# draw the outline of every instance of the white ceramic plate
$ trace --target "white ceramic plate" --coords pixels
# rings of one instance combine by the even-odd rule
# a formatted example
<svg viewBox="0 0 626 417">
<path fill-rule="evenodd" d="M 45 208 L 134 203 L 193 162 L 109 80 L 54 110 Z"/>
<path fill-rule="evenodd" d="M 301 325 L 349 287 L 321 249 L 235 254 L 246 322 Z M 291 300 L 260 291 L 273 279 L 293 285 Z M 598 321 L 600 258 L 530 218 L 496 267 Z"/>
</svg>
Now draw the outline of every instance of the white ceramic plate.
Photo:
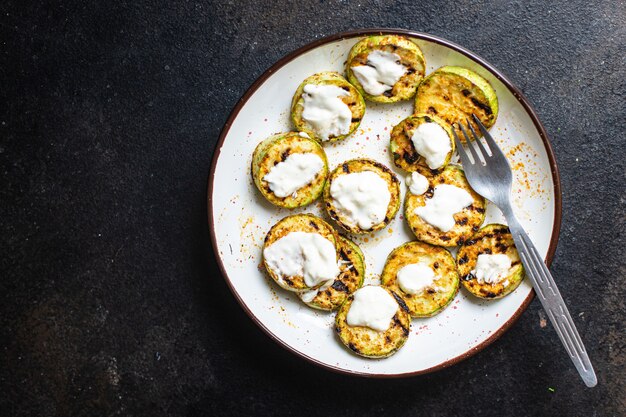
<svg viewBox="0 0 626 417">
<path fill-rule="evenodd" d="M 404 347 L 390 358 L 375 360 L 358 357 L 343 347 L 333 331 L 334 314 L 314 310 L 304 305 L 295 294 L 282 290 L 265 275 L 261 266 L 261 253 L 264 236 L 275 222 L 289 214 L 309 212 L 324 216 L 318 204 L 294 210 L 279 209 L 267 203 L 254 186 L 250 175 L 251 156 L 256 145 L 269 135 L 293 129 L 289 116 L 289 108 L 293 93 L 302 80 L 316 72 L 332 70 L 341 72 L 349 50 L 362 36 L 384 33 L 399 33 L 413 38 L 423 51 L 427 65 L 427 74 L 444 65 L 457 65 L 469 68 L 484 76 L 496 90 L 500 109 L 497 121 L 491 132 L 510 159 L 515 179 L 513 190 L 516 213 L 540 252 L 550 261 L 554 253 L 558 237 L 561 211 L 558 172 L 545 131 L 528 103 L 512 84 L 489 64 L 469 51 L 442 39 L 423 34 L 397 30 L 362 30 L 332 36 L 303 47 L 283 58 L 257 80 L 236 106 L 221 133 L 211 168 L 208 197 L 209 224 L 214 250 L 224 276 L 237 300 L 256 323 L 275 340 L 293 352 L 315 363 L 336 371 L 369 376 L 404 376 L 428 372 L 454 363 L 478 351 L 494 340 L 513 323 L 535 295 L 526 279 L 515 292 L 500 300 L 484 301 L 473 297 L 462 288 L 456 298 L 446 310 L 433 318 L 413 320 L 410 337 Z M 393 105 L 369 103 L 360 127 L 350 138 L 335 144 L 325 144 L 331 170 L 344 160 L 360 157 L 372 158 L 388 166 L 403 180 L 404 173 L 394 166 L 388 153 L 390 128 L 413 112 L 413 101 Z M 392 249 L 414 238 L 404 221 L 402 208 L 395 219 L 384 230 L 354 239 L 363 249 L 367 266 L 365 284 L 378 282 L 386 257 Z M 485 224 L 504 221 L 500 212 L 489 204 Z"/>
</svg>

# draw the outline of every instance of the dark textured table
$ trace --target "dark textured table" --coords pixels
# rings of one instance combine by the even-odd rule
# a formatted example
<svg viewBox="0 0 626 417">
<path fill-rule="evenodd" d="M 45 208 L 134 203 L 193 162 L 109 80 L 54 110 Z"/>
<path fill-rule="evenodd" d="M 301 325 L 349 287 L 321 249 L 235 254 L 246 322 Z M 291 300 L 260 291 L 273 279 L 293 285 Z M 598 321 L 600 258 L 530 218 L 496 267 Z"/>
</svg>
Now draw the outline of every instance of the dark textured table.
<svg viewBox="0 0 626 417">
<path fill-rule="evenodd" d="M 626 11 L 623 1 L 445 2 L 428 1 L 292 2 L 198 2 L 190 1 L 56 2 L 5 0 L 0 6 L 1 59 L 0 146 L 0 415 L 221 415 L 624 416 L 626 412 L 625 275 L 623 240 L 625 225 L 624 159 Z M 552 269 L 592 358 L 600 383 L 595 389 L 585 388 L 536 300 L 503 338 L 467 361 L 431 375 L 397 380 L 368 380 L 329 373 L 287 353 L 260 331 L 237 304 L 220 275 L 209 244 L 206 215 L 206 180 L 216 140 L 231 109 L 255 78 L 280 57 L 303 44 L 341 30 L 375 26 L 401 27 L 435 34 L 461 44 L 487 59 L 511 78 L 535 106 L 550 135 L 561 172 L 564 209 L 560 242 Z"/>
</svg>

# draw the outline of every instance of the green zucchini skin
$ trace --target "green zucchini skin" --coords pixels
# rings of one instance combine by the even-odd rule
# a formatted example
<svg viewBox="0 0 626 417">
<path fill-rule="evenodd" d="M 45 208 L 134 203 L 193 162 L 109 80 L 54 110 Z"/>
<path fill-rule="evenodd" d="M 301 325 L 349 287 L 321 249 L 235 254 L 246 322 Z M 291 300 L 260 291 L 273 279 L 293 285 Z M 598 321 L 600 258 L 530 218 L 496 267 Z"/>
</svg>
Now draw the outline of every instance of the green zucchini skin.
<svg viewBox="0 0 626 417">
<path fill-rule="evenodd" d="M 332 142 L 341 140 L 346 138 L 354 132 L 358 128 L 365 113 L 366 107 L 364 99 L 357 89 L 345 79 L 342 75 L 337 72 L 320 72 L 305 79 L 298 87 L 292 99 L 291 108 L 291 118 L 297 130 L 305 133 L 310 137 L 320 142 Z M 302 116 L 304 108 L 304 100 L 303 96 L 304 88 L 307 84 L 324 85 L 334 85 L 343 89 L 349 93 L 349 96 L 341 97 L 341 100 L 348 106 L 352 113 L 352 119 L 349 131 L 347 134 L 331 137 L 327 141 L 319 137 Z"/>
<path fill-rule="evenodd" d="M 390 154 L 394 163 L 397 167 L 409 172 L 419 172 L 427 176 L 442 170 L 447 166 L 455 150 L 455 143 L 452 134 L 452 129 L 449 124 L 439 117 L 426 114 L 416 114 L 403 120 L 393 128 L 390 137 Z M 431 170 L 426 163 L 424 158 L 419 155 L 416 150 L 411 139 L 416 128 L 423 123 L 436 123 L 446 131 L 450 140 L 451 150 L 446 158 L 444 165 L 436 170 Z"/>
<path fill-rule="evenodd" d="M 434 316 L 444 310 L 452 301 L 458 292 L 459 286 L 459 277 L 454 259 L 448 250 L 440 247 L 417 241 L 413 241 L 404 244 L 393 250 L 388 257 L 381 276 L 381 284 L 403 297 L 410 313 L 413 318 L 428 317 Z M 418 294 L 408 294 L 401 289 L 397 281 L 397 273 L 402 267 L 419 262 L 426 262 L 435 272 L 436 276 L 435 285 L 437 289 L 429 288 Z"/>
<path fill-rule="evenodd" d="M 260 193 L 271 203 L 277 206 L 291 209 L 308 205 L 314 201 L 322 194 L 328 175 L 328 163 L 326 153 L 319 143 L 309 138 L 302 137 L 296 132 L 290 132 L 273 135 L 258 144 L 255 149 L 252 159 L 251 169 L 253 181 Z M 282 198 L 275 195 L 271 190 L 267 182 L 263 180 L 264 176 L 269 173 L 272 167 L 281 162 L 285 161 L 288 156 L 297 153 L 312 153 L 320 157 L 324 163 L 324 167 L 311 183 L 299 189 L 296 194 Z"/>
<path fill-rule="evenodd" d="M 353 292 L 360 288 L 363 284 L 365 273 L 365 262 L 363 253 L 358 245 L 346 237 L 339 235 L 339 257 L 341 264 L 340 268 L 341 272 L 333 284 L 325 290 L 321 291 L 310 302 L 302 301 L 310 307 L 326 311 L 333 311 L 338 309 Z"/>
<path fill-rule="evenodd" d="M 354 85 L 365 99 L 373 102 L 386 103 L 391 103 L 410 99 L 415 96 L 417 88 L 425 73 L 426 63 L 422 52 L 418 45 L 406 37 L 397 35 L 383 35 L 364 38 L 353 46 L 349 52 L 345 70 L 348 81 Z M 369 94 L 365 91 L 352 70 L 352 66 L 367 65 L 367 57 L 374 49 L 397 54 L 400 58 L 400 63 L 408 68 L 407 74 L 401 77 L 391 90 L 385 94 L 374 96 Z"/>
<path fill-rule="evenodd" d="M 338 236 L 333 228 L 323 220 L 316 216 L 311 214 L 295 214 L 284 218 L 280 220 L 270 229 L 265 238 L 264 243 L 264 249 L 283 237 L 292 232 L 301 232 L 316 233 L 329 240 L 338 249 Z M 272 270 L 268 266 L 264 258 L 263 265 L 270 276 L 278 285 L 286 290 L 296 292 L 304 291 L 314 289 L 306 285 L 304 277 L 300 276 L 286 277 L 280 277 Z"/>
<path fill-rule="evenodd" d="M 470 238 L 478 230 L 485 218 L 485 199 L 472 189 L 466 179 L 463 170 L 457 165 L 448 165 L 443 171 L 429 179 L 430 187 L 428 191 L 422 195 L 407 194 L 405 200 L 405 217 L 409 226 L 418 240 L 434 245 L 447 247 L 458 246 Z M 470 193 L 474 200 L 472 204 L 453 216 L 456 223 L 450 231 L 444 232 L 426 222 L 418 215 L 414 213 L 415 208 L 426 205 L 426 200 L 432 197 L 434 188 L 437 184 L 450 184 L 463 189 Z"/>
<path fill-rule="evenodd" d="M 386 166 L 376 161 L 368 159 L 354 159 L 339 164 L 331 173 L 325 187 L 323 195 L 325 208 L 331 218 L 342 228 L 349 233 L 358 234 L 362 234 L 371 232 L 385 228 L 393 219 L 399 210 L 401 202 L 400 197 L 400 183 L 395 174 Z M 345 174 L 362 172 L 365 171 L 372 171 L 384 179 L 387 184 L 391 197 L 384 221 L 367 230 L 362 229 L 357 225 L 351 225 L 348 219 L 341 215 L 337 209 L 330 193 L 330 189 L 333 180 L 340 176 Z"/>
<path fill-rule="evenodd" d="M 454 124 L 459 123 L 466 125 L 469 120 L 475 131 L 479 132 L 479 128 L 472 119 L 470 115 L 475 114 L 487 129 L 493 126 L 497 118 L 499 107 L 496 92 L 486 79 L 475 72 L 463 67 L 445 66 L 438 69 L 423 79 L 418 88 L 415 100 L 415 114 L 427 114 L 437 116 L 444 120 L 448 124 L 453 126 L 462 142 L 465 141 L 461 131 Z"/>
<path fill-rule="evenodd" d="M 509 294 L 519 286 L 525 276 L 525 272 L 511 234 L 507 226 L 500 224 L 488 224 L 482 228 L 459 248 L 456 261 L 458 270 L 463 286 L 474 296 L 485 299 L 492 299 L 501 298 Z M 485 254 L 505 254 L 512 260 L 512 267 L 508 276 L 497 284 L 481 283 L 470 272 L 475 268 L 478 255 Z"/>
<path fill-rule="evenodd" d="M 384 289 L 398 302 L 398 309 L 391 321 L 390 327 L 384 332 L 379 332 L 366 327 L 357 326 L 353 327 L 348 325 L 346 321 L 347 315 L 355 296 L 351 294 L 340 308 L 336 316 L 335 325 L 335 330 L 342 343 L 351 351 L 356 354 L 368 358 L 382 358 L 389 357 L 400 349 L 405 343 L 410 333 L 411 317 L 402 298 L 397 294 L 387 288 Z"/>
</svg>

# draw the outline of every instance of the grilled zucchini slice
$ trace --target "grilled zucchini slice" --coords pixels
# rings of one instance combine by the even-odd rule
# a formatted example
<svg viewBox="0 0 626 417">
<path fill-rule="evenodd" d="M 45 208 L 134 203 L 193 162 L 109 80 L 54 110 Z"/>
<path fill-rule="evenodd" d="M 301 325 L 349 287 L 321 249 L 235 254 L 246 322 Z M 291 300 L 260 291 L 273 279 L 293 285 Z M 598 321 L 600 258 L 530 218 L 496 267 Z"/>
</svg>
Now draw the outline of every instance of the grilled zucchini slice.
<svg viewBox="0 0 626 417">
<path fill-rule="evenodd" d="M 426 172 L 432 175 L 432 171 L 426 163 L 424 158 L 417 153 L 412 141 L 412 137 L 415 129 L 422 124 L 427 123 L 436 123 L 444 129 L 450 138 L 451 149 L 447 156 L 443 166 L 436 171 L 442 170 L 449 162 L 455 150 L 455 144 L 450 125 L 440 118 L 431 115 L 423 114 L 418 114 L 406 118 L 393 128 L 390 137 L 390 153 L 396 166 L 409 172 L 416 171 L 422 173 Z"/>
<path fill-rule="evenodd" d="M 314 297 L 310 299 L 311 294 L 304 292 L 298 294 L 303 302 L 313 308 L 328 311 L 333 311 L 337 309 L 344 303 L 348 296 L 362 286 L 365 274 L 365 265 L 364 256 L 359 246 L 349 239 L 339 235 L 339 251 L 340 267 L 341 273 L 333 283 L 328 287 L 322 290 L 312 290 Z"/>
<path fill-rule="evenodd" d="M 453 300 L 459 289 L 459 278 L 454 259 L 447 249 L 421 242 L 414 241 L 406 243 L 392 251 L 386 261 L 381 278 L 381 284 L 402 296 L 412 317 L 429 317 L 440 313 Z M 410 264 L 419 263 L 428 263 L 435 273 L 435 278 L 433 285 L 416 294 L 405 293 L 397 282 L 397 274 L 400 269 Z"/>
<path fill-rule="evenodd" d="M 339 224 L 342 228 L 348 232 L 356 234 L 361 234 L 379 230 L 387 226 L 395 216 L 400 206 L 400 184 L 395 174 L 388 168 L 382 164 L 373 160 L 367 159 L 353 159 L 345 162 L 339 165 L 330 175 L 324 190 L 324 199 L 325 207 L 330 217 Z M 384 219 L 367 230 L 363 229 L 346 215 L 339 210 L 336 203 L 331 194 L 331 188 L 333 183 L 338 177 L 354 173 L 365 172 L 370 171 L 376 174 L 385 181 L 391 196 Z"/>
<path fill-rule="evenodd" d="M 361 40 L 351 48 L 346 64 L 346 77 L 359 91 L 366 99 L 374 102 L 389 103 L 410 99 L 415 95 L 417 87 L 425 73 L 425 60 L 421 50 L 415 43 L 406 37 L 395 35 L 384 35 L 382 36 L 372 36 Z M 399 63 L 406 67 L 406 71 L 393 86 L 393 88 L 379 95 L 373 95 L 366 92 L 352 70 L 353 66 L 368 65 L 368 55 L 375 50 L 396 54 L 400 58 Z"/>
<path fill-rule="evenodd" d="M 325 152 L 318 142 L 299 135 L 296 131 L 274 135 L 259 143 L 253 154 L 251 168 L 254 183 L 264 197 L 271 203 L 279 207 L 292 208 L 306 206 L 315 200 L 322 194 L 328 173 L 328 164 Z M 317 155 L 324 163 L 323 167 L 311 182 L 297 190 L 294 194 L 284 197 L 278 197 L 272 191 L 268 183 L 264 178 L 275 165 L 286 160 L 291 154 L 306 154 L 311 153 Z"/>
<path fill-rule="evenodd" d="M 347 323 L 347 315 L 354 299 L 354 294 L 351 294 L 340 308 L 336 316 L 335 325 L 335 330 L 343 344 L 356 354 L 370 358 L 384 358 L 390 356 L 403 346 L 407 339 L 410 333 L 411 316 L 403 299 L 399 295 L 387 288 L 384 289 L 398 302 L 398 310 L 391 320 L 389 328 L 385 331 L 381 332 L 362 326 L 349 326 Z"/>
<path fill-rule="evenodd" d="M 276 241 L 292 232 L 301 232 L 316 233 L 328 240 L 337 248 L 338 246 L 338 236 L 333 228 L 323 220 L 311 214 L 296 214 L 284 218 L 280 220 L 270 229 L 265 238 L 264 243 L 264 249 L 270 246 Z M 298 276 L 282 277 L 270 268 L 264 257 L 263 262 L 264 266 L 271 278 L 281 287 L 289 291 L 304 291 L 313 289 L 306 284 L 303 276 Z"/>
<path fill-rule="evenodd" d="M 487 80 L 471 70 L 462 67 L 450 66 L 445 66 L 438 69 L 426 77 L 420 84 L 417 90 L 415 105 L 415 114 L 426 114 L 438 116 L 450 125 L 461 122 L 465 124 L 468 119 L 475 130 L 479 131 L 478 127 L 472 119 L 470 115 L 475 114 L 487 129 L 495 123 L 498 113 L 498 101 L 495 91 Z M 464 137 L 458 127 L 454 126 L 459 137 L 464 143 Z"/>
<path fill-rule="evenodd" d="M 477 297 L 488 299 L 500 298 L 506 296 L 517 288 L 524 278 L 524 269 L 517 251 L 511 234 L 507 226 L 500 224 L 490 224 L 483 227 L 460 247 L 457 256 L 457 266 L 461 281 L 465 288 Z M 475 268 L 477 260 L 479 254 L 505 254 L 511 259 L 511 268 L 507 276 L 502 281 L 492 284 L 486 282 L 480 283 L 472 273 Z"/>
<path fill-rule="evenodd" d="M 342 76 L 337 72 L 320 72 L 309 77 L 304 80 L 297 89 L 292 100 L 291 107 L 291 118 L 297 130 L 305 133 L 310 137 L 321 142 L 331 141 L 337 141 L 345 138 L 351 134 L 358 128 L 365 113 L 365 102 L 359 91 Z M 304 88 L 307 84 L 322 85 L 334 85 L 346 91 L 348 95 L 339 98 L 348 106 L 352 114 L 352 117 L 348 133 L 323 139 L 302 116 L 304 108 Z"/>
<path fill-rule="evenodd" d="M 418 240 L 435 245 L 448 247 L 460 245 L 467 240 L 477 231 L 484 220 L 485 214 L 485 200 L 470 187 L 461 168 L 455 165 L 448 165 L 443 171 L 430 179 L 430 187 L 427 192 L 422 195 L 407 194 L 405 201 L 405 217 L 411 229 Z M 414 213 L 415 209 L 426 204 L 426 200 L 432 198 L 434 187 L 439 184 L 449 184 L 466 190 L 473 198 L 473 203 L 454 215 L 455 224 L 451 230 L 444 232 L 422 219 L 418 214 Z"/>
</svg>

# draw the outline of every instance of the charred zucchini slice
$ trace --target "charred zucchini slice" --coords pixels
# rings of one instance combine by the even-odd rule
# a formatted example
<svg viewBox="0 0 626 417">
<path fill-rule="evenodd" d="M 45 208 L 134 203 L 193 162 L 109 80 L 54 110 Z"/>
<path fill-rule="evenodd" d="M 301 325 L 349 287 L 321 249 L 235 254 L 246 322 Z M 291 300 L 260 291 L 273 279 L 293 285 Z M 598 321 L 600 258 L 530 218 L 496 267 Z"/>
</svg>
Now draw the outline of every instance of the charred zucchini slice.
<svg viewBox="0 0 626 417">
<path fill-rule="evenodd" d="M 495 123 L 498 113 L 498 101 L 495 91 L 486 79 L 466 68 L 451 66 L 445 66 L 438 69 L 426 77 L 420 84 L 417 90 L 415 105 L 415 113 L 438 116 L 450 125 L 461 122 L 466 123 L 466 120 L 470 120 L 475 130 L 479 131 L 478 127 L 470 116 L 474 113 L 488 129 Z M 461 132 L 455 125 L 456 132 L 460 138 L 464 138 Z"/>
<path fill-rule="evenodd" d="M 339 235 L 339 256 L 341 273 L 331 285 L 323 289 L 313 290 L 310 292 L 303 292 L 298 294 L 303 302 L 313 308 L 328 311 L 332 311 L 337 309 L 344 303 L 348 296 L 362 286 L 365 274 L 365 263 L 363 253 L 357 244 L 345 237 Z"/>
<path fill-rule="evenodd" d="M 422 173 L 426 172 L 431 174 L 431 170 L 422 156 L 419 155 L 412 141 L 413 134 L 416 128 L 421 125 L 427 123 L 435 123 L 443 128 L 448 135 L 451 149 L 448 154 L 443 165 L 437 170 L 442 170 L 450 161 L 455 149 L 455 144 L 450 125 L 436 116 L 424 114 L 418 114 L 406 118 L 393 128 L 390 137 L 390 153 L 396 166 L 409 172 L 417 171 Z"/>
<path fill-rule="evenodd" d="M 340 308 L 337 314 L 335 322 L 335 330 L 343 344 L 348 347 L 351 351 L 359 355 L 370 358 L 384 358 L 390 356 L 403 346 L 408 338 L 410 331 L 411 318 L 403 299 L 398 294 L 386 288 L 385 289 L 398 303 L 398 308 L 395 314 L 391 319 L 389 327 L 386 331 L 377 331 L 368 327 L 360 326 L 351 326 L 347 324 L 347 316 L 353 302 L 355 294 L 351 294 Z"/>
<path fill-rule="evenodd" d="M 483 227 L 460 247 L 457 256 L 457 265 L 462 284 L 474 295 L 481 298 L 491 299 L 504 297 L 516 289 L 524 279 L 524 269 L 522 265 L 511 234 L 507 226 L 499 224 L 490 224 Z M 478 256 L 482 254 L 504 254 L 511 260 L 511 266 L 506 276 L 496 283 L 480 282 L 472 272 L 476 268 Z"/>
<path fill-rule="evenodd" d="M 443 171 L 430 179 L 431 188 L 423 195 L 415 195 L 408 192 L 405 201 L 405 217 L 411 229 L 418 240 L 435 245 L 448 247 L 460 245 L 467 240 L 477 231 L 484 220 L 485 214 L 485 200 L 471 188 L 465 177 L 463 170 L 459 167 L 454 165 L 448 165 Z M 449 231 L 445 232 L 427 222 L 415 212 L 416 208 L 425 206 L 428 199 L 433 198 L 434 188 L 440 184 L 449 184 L 467 191 L 473 197 L 473 203 L 453 215 L 455 224 Z"/>
<path fill-rule="evenodd" d="M 392 251 L 388 257 L 381 276 L 381 284 L 389 288 L 396 293 L 402 296 L 412 317 L 429 317 L 440 313 L 454 298 L 458 291 L 459 285 L 459 278 L 454 259 L 447 249 L 421 242 L 414 241 L 406 243 Z M 405 292 L 399 284 L 397 277 L 399 271 L 406 266 L 418 263 L 426 265 L 431 268 L 435 275 L 432 285 L 429 285 L 416 294 Z"/>
<path fill-rule="evenodd" d="M 410 99 L 415 95 L 417 87 L 425 73 L 425 61 L 421 50 L 415 43 L 406 37 L 395 35 L 386 35 L 382 36 L 373 36 L 363 39 L 353 46 L 349 53 L 346 65 L 346 77 L 359 91 L 366 99 L 374 102 L 389 103 Z M 368 59 L 369 55 L 376 51 L 385 54 L 394 54 L 398 57 L 396 62 L 405 67 L 404 74 L 388 89 L 381 94 L 372 94 L 367 92 L 355 74 L 354 67 L 361 66 L 370 66 L 376 68 L 374 63 Z"/>
<path fill-rule="evenodd" d="M 266 249 L 280 239 L 293 232 L 298 232 L 315 233 L 326 239 L 332 243 L 336 249 L 338 245 L 338 236 L 333 228 L 323 220 L 311 214 L 298 214 L 284 217 L 274 225 L 267 234 L 264 241 L 264 254 Z M 303 291 L 313 289 L 307 285 L 303 276 L 281 276 L 274 271 L 268 264 L 266 257 L 264 255 L 263 260 L 264 266 L 272 279 L 281 287 L 289 291 Z"/>
<path fill-rule="evenodd" d="M 359 91 L 337 72 L 322 72 L 313 75 L 305 79 L 300 85 L 296 91 L 292 100 L 291 107 L 291 118 L 297 130 L 305 133 L 312 138 L 321 142 L 341 140 L 353 133 L 358 127 L 365 113 L 365 102 Z M 342 95 L 338 97 L 347 107 L 351 113 L 351 117 L 347 131 L 341 134 L 324 137 L 322 132 L 316 130 L 312 124 L 303 117 L 303 112 L 305 108 L 305 87 L 310 84 L 317 86 L 334 86 L 341 89 Z"/>
<path fill-rule="evenodd" d="M 274 135 L 259 143 L 253 154 L 251 171 L 254 183 L 264 197 L 271 203 L 279 207 L 292 208 L 308 205 L 319 197 L 323 191 L 328 173 L 328 164 L 326 155 L 322 147 L 314 140 L 301 136 L 296 131 Z M 297 154 L 312 154 L 317 156 L 323 164 L 322 168 L 318 171 L 309 183 L 301 187 L 291 194 L 284 197 L 277 196 L 272 190 L 272 185 L 266 180 L 266 176 L 276 166 L 287 161 L 289 157 Z"/>
<path fill-rule="evenodd" d="M 330 175 L 324 190 L 324 203 L 329 216 L 348 232 L 358 234 L 372 232 L 386 227 L 395 216 L 400 206 L 400 188 L 399 181 L 393 172 L 381 163 L 367 159 L 356 159 L 347 161 L 339 165 Z M 352 208 L 341 204 L 341 200 L 336 199 L 335 191 L 345 180 L 340 177 L 367 172 L 376 173 L 376 177 L 369 174 L 368 183 L 360 185 L 366 189 L 354 189 L 349 198 L 357 200 L 374 196 L 373 190 L 382 184 L 380 180 L 384 181 L 390 198 L 385 211 L 377 212 L 374 216 L 373 224 L 366 228 L 361 226 L 350 212 Z M 363 200 L 358 202 L 362 204 Z"/>
</svg>

